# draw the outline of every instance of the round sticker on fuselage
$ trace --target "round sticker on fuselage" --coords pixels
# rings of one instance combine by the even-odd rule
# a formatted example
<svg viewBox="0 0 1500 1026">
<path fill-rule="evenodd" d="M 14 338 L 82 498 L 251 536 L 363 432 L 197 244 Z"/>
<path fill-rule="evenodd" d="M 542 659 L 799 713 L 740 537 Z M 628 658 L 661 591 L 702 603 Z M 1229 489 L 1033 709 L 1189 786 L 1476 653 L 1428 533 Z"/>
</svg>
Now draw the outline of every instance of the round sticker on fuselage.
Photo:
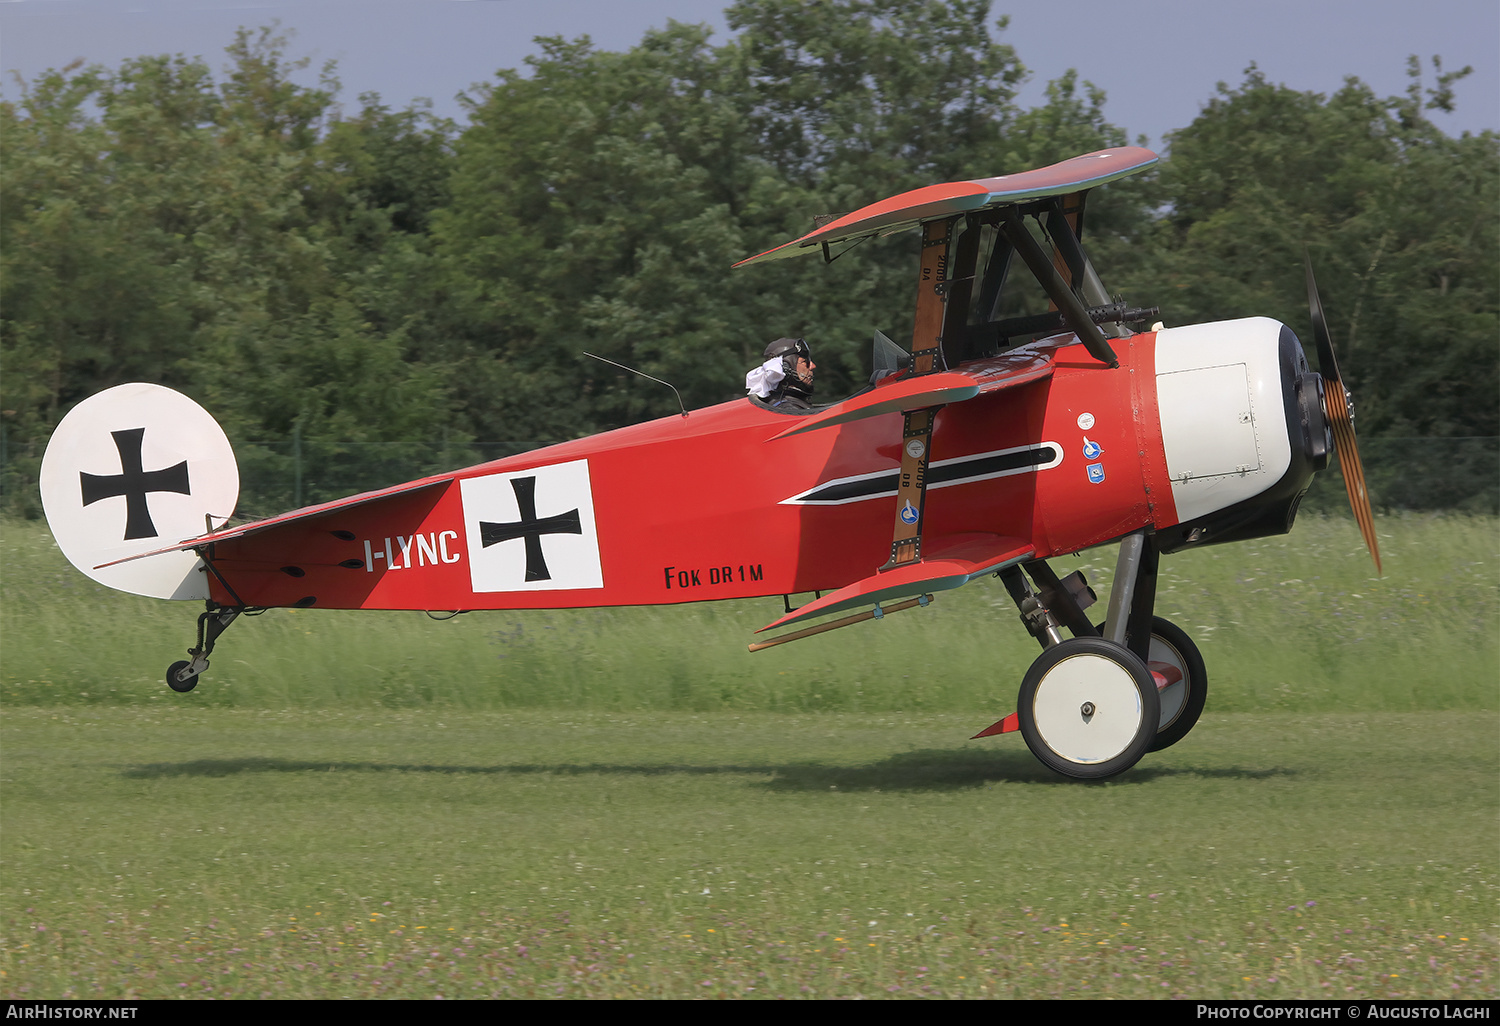
<svg viewBox="0 0 1500 1026">
<path fill-rule="evenodd" d="M 1079 415 L 1077 419 L 1077 425 L 1082 430 L 1089 430 L 1093 428 L 1096 422 L 1094 416 L 1088 412 L 1084 412 Z"/>
<path fill-rule="evenodd" d="M 905 449 L 908 455 L 914 459 L 919 459 L 925 451 L 925 446 L 922 440 L 918 438 L 913 438 L 906 442 Z"/>
</svg>

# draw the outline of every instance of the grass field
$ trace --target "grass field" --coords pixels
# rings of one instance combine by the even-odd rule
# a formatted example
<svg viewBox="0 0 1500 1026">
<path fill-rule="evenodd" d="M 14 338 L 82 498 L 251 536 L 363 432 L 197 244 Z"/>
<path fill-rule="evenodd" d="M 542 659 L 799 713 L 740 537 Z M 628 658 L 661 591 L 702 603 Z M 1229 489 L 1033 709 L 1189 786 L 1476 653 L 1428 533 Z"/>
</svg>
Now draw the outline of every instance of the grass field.
<svg viewBox="0 0 1500 1026">
<path fill-rule="evenodd" d="M 1065 784 L 1040 767 L 1016 738 L 964 743 L 973 721 L 950 714 L 351 712 L 199 710 L 183 707 L 9 710 L 5 720 L 4 926 L 0 989 L 8 997 L 732 996 L 1495 997 L 1499 774 L 1494 713 L 1210 715 L 1187 740 L 1108 785 Z"/>
<path fill-rule="evenodd" d="M 662 607 L 559 611 L 479 612 L 436 623 L 422 614 L 283 609 L 237 622 L 223 638 L 197 691 L 175 696 L 162 684 L 167 664 L 186 655 L 199 606 L 126 596 L 94 584 L 67 565 L 40 523 L 0 522 L 0 698 L 8 703 L 246 708 L 389 708 L 832 711 L 941 710 L 972 713 L 983 725 L 1013 710 L 1019 680 L 1038 652 L 999 582 L 989 578 L 938 596 L 932 606 L 751 655 L 744 648 L 756 629 L 782 614 L 780 598 Z M 1287 536 L 1163 557 L 1157 611 L 1182 626 L 1203 649 L 1214 711 L 1390 711 L 1500 708 L 1500 522 L 1493 518 L 1414 516 L 1378 520 L 1386 574 L 1378 579 L 1352 520 L 1307 517 Z M 1105 606 L 1115 555 L 1108 547 L 1056 562 L 1060 572 L 1084 568 Z"/>
<path fill-rule="evenodd" d="M 1035 651 L 998 587 L 974 585 L 923 610 L 752 656 L 742 646 L 780 602 L 550 614 L 474 614 L 444 625 L 406 616 L 275 611 L 230 630 L 197 692 L 172 696 L 158 672 L 189 645 L 193 608 L 105 594 L 64 566 L 36 525 L 0 524 L 5 566 L 0 623 L 0 993 L 8 997 L 738 996 L 1495 997 L 1500 989 L 1500 735 L 1496 520 L 1382 518 L 1386 576 L 1375 580 L 1351 523 L 1310 520 L 1289 537 L 1166 558 L 1160 610 L 1199 638 L 1212 678 L 1208 713 L 1189 738 L 1106 784 L 1067 783 L 1039 766 L 1018 738 L 964 739 L 1013 707 L 1016 682 Z M 1110 568 L 1112 552 L 1084 553 L 1078 564 Z"/>
</svg>

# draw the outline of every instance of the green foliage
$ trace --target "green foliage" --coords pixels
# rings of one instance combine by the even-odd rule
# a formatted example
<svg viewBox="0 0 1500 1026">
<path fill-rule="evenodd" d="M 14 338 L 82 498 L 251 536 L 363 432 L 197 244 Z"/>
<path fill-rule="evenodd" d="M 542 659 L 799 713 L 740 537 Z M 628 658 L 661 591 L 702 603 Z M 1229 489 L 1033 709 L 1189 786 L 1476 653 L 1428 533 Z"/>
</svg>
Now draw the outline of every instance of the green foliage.
<svg viewBox="0 0 1500 1026">
<path fill-rule="evenodd" d="M 202 60 L 163 56 L 47 73 L 0 110 L 0 481 L 8 509 L 32 512 L 39 452 L 60 416 L 87 395 L 128 380 L 158 381 L 193 395 L 223 422 L 243 461 L 247 512 L 321 499 L 676 412 L 668 390 L 583 356 L 589 351 L 673 382 L 691 407 L 732 399 L 769 338 L 807 336 L 819 362 L 818 396 L 833 399 L 865 384 L 871 332 L 910 336 L 915 258 L 907 239 L 868 243 L 828 265 L 809 258 L 730 272 L 731 263 L 805 233 L 813 220 L 932 182 L 1012 172 L 1128 141 L 1106 115 L 1104 94 L 1071 70 L 1048 86 L 1045 103 L 1025 111 L 1013 99 L 1026 71 L 986 0 L 738 0 L 726 13 L 735 36 L 716 45 L 705 27 L 673 23 L 621 53 L 598 50 L 585 37 L 544 39 L 523 72 L 505 71 L 474 93 L 465 127 L 364 95 L 356 112 L 343 114 L 331 65 L 314 89 L 293 81 L 300 67 L 274 30 L 240 31 L 217 78 Z M 1354 78 L 1330 98 L 1273 85 L 1253 68 L 1175 136 L 1161 168 L 1091 194 L 1084 237 L 1107 284 L 1138 305 L 1160 305 L 1169 324 L 1264 313 L 1304 330 L 1301 251 L 1311 250 L 1365 438 L 1439 436 L 1467 441 L 1500 435 L 1500 192 L 1496 134 L 1447 138 L 1424 112 L 1451 108 L 1464 71 L 1442 71 L 1427 88 L 1415 61 L 1408 93 L 1382 99 Z M 1481 441 L 1476 468 L 1429 487 L 1374 480 L 1376 502 L 1492 508 L 1496 487 Z"/>
<path fill-rule="evenodd" d="M 1240 88 L 1222 88 L 1193 124 L 1175 133 L 1161 178 L 1169 211 L 1150 240 L 1150 255 L 1124 276 L 1134 295 L 1162 305 L 1168 324 L 1263 314 L 1283 320 L 1310 340 L 1302 268 L 1304 247 L 1312 257 L 1345 380 L 1357 399 L 1360 431 L 1367 436 L 1493 436 L 1500 432 L 1500 391 L 1496 339 L 1500 334 L 1500 244 L 1500 136 L 1490 132 L 1450 139 L 1424 117 L 1418 66 L 1412 65 L 1413 87 L 1406 96 L 1381 99 L 1355 78 L 1330 98 L 1270 84 L 1253 66 Z M 1428 107 L 1452 103 L 1452 83 L 1462 73 L 1440 73 Z"/>
<path fill-rule="evenodd" d="M 976 730 L 1014 710 L 1019 682 L 1038 652 L 999 581 L 987 580 L 939 596 L 931 606 L 751 654 L 745 648 L 756 630 L 781 612 L 776 598 L 670 606 L 564 610 L 476 611 L 439 624 L 416 612 L 279 609 L 238 621 L 222 640 L 198 689 L 183 697 L 168 692 L 161 679 L 165 666 L 191 645 L 195 606 L 116 593 L 85 578 L 65 562 L 42 525 L 10 520 L 0 530 L 0 634 L 5 644 L 0 700 L 11 705 L 184 705 L 249 709 L 418 707 L 454 710 L 557 708 L 627 711 L 887 712 L 952 711 L 973 716 Z M 1500 522 L 1493 517 L 1382 515 L 1376 521 L 1387 575 L 1377 579 L 1353 521 L 1303 515 L 1291 535 L 1174 554 L 1162 560 L 1156 609 L 1195 639 L 1209 669 L 1211 710 L 1261 712 L 1495 710 L 1500 647 L 1500 590 L 1493 569 L 1500 556 Z M 1116 554 L 1104 547 L 1057 565 L 1060 574 L 1082 568 L 1106 608 Z"/>
<path fill-rule="evenodd" d="M 473 104 L 472 124 L 458 142 L 452 180 L 453 202 L 436 215 L 433 236 L 450 310 L 445 314 L 464 343 L 462 379 L 455 381 L 465 411 L 479 436 L 531 447 L 676 409 L 670 394 L 581 357 L 586 350 L 672 380 L 695 405 L 721 400 L 737 375 L 741 348 L 758 336 L 727 309 L 728 267 L 745 245 L 729 208 L 739 180 L 757 173 L 741 165 L 735 112 L 704 30 L 675 24 L 624 55 L 596 51 L 585 41 L 546 40 L 527 77 L 508 71 Z"/>
<path fill-rule="evenodd" d="M 29 88 L 20 104 L 0 109 L 0 173 L 7 180 L 0 220 L 0 328 L 4 333 L 3 403 L 8 444 L 41 441 L 68 407 L 92 393 L 126 381 L 153 380 L 180 389 L 212 409 L 255 472 L 257 442 L 285 439 L 297 424 L 307 439 L 328 449 L 370 438 L 391 441 L 442 434 L 450 418 L 444 384 L 409 347 L 393 296 L 402 287 L 382 265 L 409 262 L 416 243 L 399 241 L 421 228 L 446 189 L 446 130 L 370 105 L 351 123 L 333 115 L 333 83 L 311 90 L 293 84 L 283 38 L 242 31 L 229 49 L 232 70 L 217 87 L 203 61 L 163 57 L 128 61 L 117 71 L 73 68 L 50 74 Z M 331 497 L 342 489 L 321 490 L 315 463 L 308 497 Z"/>
<path fill-rule="evenodd" d="M 750 120 L 760 151 L 790 181 L 821 193 L 848 210 L 907 188 L 984 173 L 974 166 L 983 149 L 994 153 L 1015 113 L 1012 97 L 1025 72 L 1013 49 L 992 39 L 988 0 L 910 3 L 899 0 L 853 0 L 832 4 L 809 4 L 794 0 L 741 0 L 726 11 L 730 27 L 741 33 L 730 47 L 747 86 Z"/>
</svg>

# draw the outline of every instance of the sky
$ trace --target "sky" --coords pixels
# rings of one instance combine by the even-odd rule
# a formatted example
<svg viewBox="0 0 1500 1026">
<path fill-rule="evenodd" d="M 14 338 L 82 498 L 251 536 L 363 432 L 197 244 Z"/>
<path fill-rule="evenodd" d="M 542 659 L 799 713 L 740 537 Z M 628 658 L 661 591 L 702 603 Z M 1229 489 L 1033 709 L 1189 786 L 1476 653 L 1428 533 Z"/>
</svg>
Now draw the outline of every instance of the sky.
<svg viewBox="0 0 1500 1026">
<path fill-rule="evenodd" d="M 1500 130 L 1500 2 L 1489 0 L 1076 0 L 1048 3 L 995 0 L 993 14 L 1010 13 L 1010 26 L 1002 35 L 1033 74 L 1019 98 L 1025 107 L 1043 102 L 1045 84 L 1071 68 L 1107 92 L 1107 118 L 1158 147 L 1164 134 L 1191 122 L 1221 82 L 1239 84 L 1252 61 L 1272 80 L 1302 91 L 1333 92 L 1349 74 L 1359 76 L 1382 96 L 1405 92 L 1407 56 L 1441 56 L 1447 70 L 1472 65 L 1475 72 L 1457 85 L 1457 113 L 1433 117 L 1446 132 Z M 589 36 L 600 49 L 625 49 L 670 19 L 713 25 L 717 39 L 728 37 L 723 0 L 340 0 L 0 0 L 0 95 L 12 101 L 21 95 L 16 74 L 25 80 L 78 59 L 113 67 L 128 57 L 167 52 L 204 57 L 217 69 L 237 26 L 260 27 L 276 20 L 293 35 L 291 52 L 313 61 L 302 79 L 311 86 L 323 62 L 336 60 L 344 103 L 353 108 L 360 93 L 374 90 L 393 108 L 427 97 L 438 114 L 463 120 L 456 94 L 508 67 L 521 67 L 539 35 Z"/>
</svg>

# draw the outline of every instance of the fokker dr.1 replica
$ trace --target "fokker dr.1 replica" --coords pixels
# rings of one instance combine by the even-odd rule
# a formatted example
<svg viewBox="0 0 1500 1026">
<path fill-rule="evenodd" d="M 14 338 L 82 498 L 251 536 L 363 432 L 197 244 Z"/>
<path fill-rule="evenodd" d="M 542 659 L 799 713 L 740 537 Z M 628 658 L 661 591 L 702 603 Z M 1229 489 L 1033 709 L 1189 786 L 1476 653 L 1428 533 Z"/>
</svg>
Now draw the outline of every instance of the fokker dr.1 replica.
<svg viewBox="0 0 1500 1026">
<path fill-rule="evenodd" d="M 750 397 L 247 523 L 231 524 L 239 478 L 225 433 L 192 400 L 154 384 L 122 385 L 84 401 L 59 424 L 40 476 L 46 515 L 65 555 L 90 578 L 139 595 L 207 601 L 194 648 L 167 672 L 173 690 L 192 690 L 222 632 L 241 613 L 273 607 L 464 610 L 636 605 L 811 593 L 818 596 L 767 625 L 769 631 L 839 612 L 845 616 L 770 639 L 752 650 L 911 606 L 988 573 L 999 576 L 1043 651 L 1020 683 L 1017 711 L 977 736 L 1017 731 L 1043 763 L 1070 777 L 1111 777 L 1186 735 L 1202 711 L 1207 683 L 1200 653 L 1180 628 L 1152 614 L 1160 553 L 1289 531 L 1303 493 L 1336 448 L 1363 536 L 1379 563 L 1347 402 L 1309 266 L 1309 300 L 1321 374 L 1310 370 L 1296 335 L 1276 320 L 1254 318 L 1169 328 L 1148 324 L 1158 313 L 1111 301 L 1081 244 L 1088 190 L 1154 165 L 1154 153 L 1129 146 L 1083 155 L 1035 171 L 915 189 L 840 217 L 741 266 L 803 254 L 832 255 L 861 240 L 910 230 L 919 237 L 914 333 L 908 350 L 877 335 L 872 385 L 837 403 L 795 410 Z M 1059 579 L 1048 558 L 1119 541 L 1118 565 L 1101 626 L 1085 612 L 1096 597 L 1078 572 Z M 1014 298 L 1023 286 L 1036 294 L 1029 311 Z"/>
</svg>

